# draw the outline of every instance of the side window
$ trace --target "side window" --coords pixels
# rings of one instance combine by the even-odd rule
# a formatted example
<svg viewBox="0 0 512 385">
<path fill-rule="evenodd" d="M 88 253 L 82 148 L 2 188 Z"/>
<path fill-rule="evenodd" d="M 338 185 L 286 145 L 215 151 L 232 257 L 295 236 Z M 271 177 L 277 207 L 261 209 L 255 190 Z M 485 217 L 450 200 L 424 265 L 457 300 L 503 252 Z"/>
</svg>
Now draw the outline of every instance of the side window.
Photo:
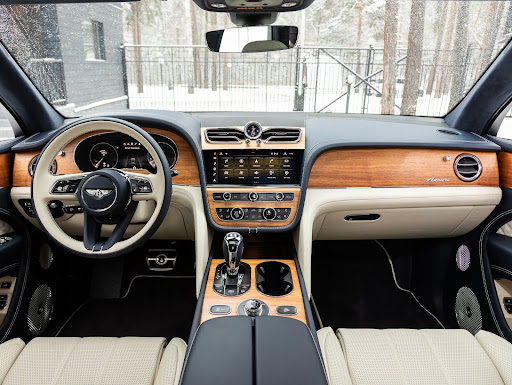
<svg viewBox="0 0 512 385">
<path fill-rule="evenodd" d="M 512 109 L 510 109 L 507 113 L 499 127 L 496 136 L 500 138 L 508 139 L 512 140 Z"/>
<path fill-rule="evenodd" d="M 0 142 L 6 140 L 12 139 L 21 134 L 21 130 L 8 111 L 7 111 L 0 102 Z"/>
<path fill-rule="evenodd" d="M 90 20 L 84 20 L 82 23 L 83 40 L 85 56 L 85 60 L 105 60 L 106 58 L 105 54 L 104 33 L 103 23 L 98 21 Z"/>
</svg>

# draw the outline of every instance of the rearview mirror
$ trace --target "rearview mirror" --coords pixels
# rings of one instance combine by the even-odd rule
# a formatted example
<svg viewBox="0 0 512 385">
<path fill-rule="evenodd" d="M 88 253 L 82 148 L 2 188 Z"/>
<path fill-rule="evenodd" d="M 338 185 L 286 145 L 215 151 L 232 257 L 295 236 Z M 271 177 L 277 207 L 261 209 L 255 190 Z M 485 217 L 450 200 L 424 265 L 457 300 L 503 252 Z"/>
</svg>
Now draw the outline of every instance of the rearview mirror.
<svg viewBox="0 0 512 385">
<path fill-rule="evenodd" d="M 251 26 L 249 27 L 231 28 L 231 29 L 211 31 L 206 33 L 206 39 L 208 47 L 212 52 L 229 53 L 238 53 L 261 52 L 284 50 L 290 49 L 295 47 L 298 36 L 298 28 L 294 26 Z"/>
</svg>

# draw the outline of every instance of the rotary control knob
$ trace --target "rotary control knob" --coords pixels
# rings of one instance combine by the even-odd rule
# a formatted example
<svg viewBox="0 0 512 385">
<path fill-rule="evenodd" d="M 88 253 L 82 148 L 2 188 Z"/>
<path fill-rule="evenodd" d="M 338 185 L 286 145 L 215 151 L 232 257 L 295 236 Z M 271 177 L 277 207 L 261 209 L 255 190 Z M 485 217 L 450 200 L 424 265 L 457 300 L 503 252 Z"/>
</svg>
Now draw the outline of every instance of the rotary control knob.
<svg viewBox="0 0 512 385">
<path fill-rule="evenodd" d="M 250 201 L 257 201 L 259 197 L 259 194 L 255 192 L 250 192 L 248 196 Z"/>
<path fill-rule="evenodd" d="M 231 218 L 234 220 L 242 220 L 244 217 L 244 211 L 240 208 L 236 207 L 231 210 Z"/>
<path fill-rule="evenodd" d="M 275 193 L 275 198 L 277 201 L 281 201 L 283 200 L 285 196 L 284 197 L 284 193 L 280 192 L 276 192 L 278 193 Z"/>
<path fill-rule="evenodd" d="M 262 310 L 262 304 L 259 300 L 255 299 L 251 299 L 246 302 L 244 309 L 247 315 L 253 317 L 258 316 L 261 314 Z"/>
<path fill-rule="evenodd" d="M 276 210 L 273 208 L 265 208 L 262 214 L 264 219 L 267 220 L 271 220 L 275 219 L 276 215 Z"/>
<path fill-rule="evenodd" d="M 230 192 L 224 192 L 222 196 L 225 201 L 227 201 L 231 200 L 232 196 Z"/>
</svg>

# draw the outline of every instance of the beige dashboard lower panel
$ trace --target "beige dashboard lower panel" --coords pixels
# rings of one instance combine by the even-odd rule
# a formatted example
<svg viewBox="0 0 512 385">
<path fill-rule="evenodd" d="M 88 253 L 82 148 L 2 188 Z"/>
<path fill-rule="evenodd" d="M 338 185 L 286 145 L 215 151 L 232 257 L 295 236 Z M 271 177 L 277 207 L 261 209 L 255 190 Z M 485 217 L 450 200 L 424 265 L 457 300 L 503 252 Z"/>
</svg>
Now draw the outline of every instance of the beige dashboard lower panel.
<svg viewBox="0 0 512 385">
<path fill-rule="evenodd" d="M 471 187 L 373 188 L 354 188 L 326 189 L 308 188 L 300 224 L 294 235 L 295 242 L 308 293 L 311 294 L 311 253 L 312 241 L 319 240 L 391 239 L 456 237 L 471 231 L 484 220 L 501 200 L 501 189 L 497 187 Z M 379 214 L 380 218 L 373 221 L 346 221 L 346 215 Z"/>
<path fill-rule="evenodd" d="M 173 189 L 170 208 L 164 220 L 151 239 L 186 240 L 195 240 L 196 264 L 196 295 L 199 294 L 202 279 L 205 271 L 212 239 L 212 232 L 207 224 L 200 186 L 193 186 L 173 185 Z M 79 236 L 83 234 L 83 214 L 67 215 L 67 214 L 55 220 L 67 234 Z M 154 207 L 153 202 L 141 202 L 134 216 L 133 222 L 138 222 L 142 224 L 133 224 L 129 226 L 125 234 L 131 236 L 143 227 L 144 220 L 149 217 Z M 12 187 L 11 192 L 11 198 L 14 204 L 21 214 L 35 226 L 40 228 L 39 222 L 25 214 L 18 201 L 22 199 L 30 199 L 30 187 Z M 102 227 L 102 235 L 107 236 L 113 231 L 114 225 Z M 62 202 L 66 204 L 78 204 L 74 202 Z"/>
</svg>

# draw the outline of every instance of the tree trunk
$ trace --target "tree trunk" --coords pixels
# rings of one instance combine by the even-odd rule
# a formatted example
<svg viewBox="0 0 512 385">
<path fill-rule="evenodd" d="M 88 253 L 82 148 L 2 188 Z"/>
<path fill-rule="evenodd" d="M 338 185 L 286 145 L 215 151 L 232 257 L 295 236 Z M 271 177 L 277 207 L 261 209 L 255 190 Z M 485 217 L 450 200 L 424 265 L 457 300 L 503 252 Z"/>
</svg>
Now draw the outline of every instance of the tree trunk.
<svg viewBox="0 0 512 385">
<path fill-rule="evenodd" d="M 198 48 L 192 48 L 193 52 L 193 66 L 194 70 L 193 75 L 193 88 L 198 87 L 201 81 L 200 66 L 200 60 Z M 192 39 L 192 43 L 194 46 L 198 45 L 198 32 L 196 14 L 195 9 L 196 5 L 193 3 L 189 4 L 190 10 L 190 16 Z"/>
<path fill-rule="evenodd" d="M 504 2 L 498 2 L 494 1 L 489 3 L 489 9 L 487 17 L 485 32 L 484 34 L 480 60 L 477 78 L 485 71 L 492 59 L 494 46 L 495 46 L 501 18 L 503 14 Z"/>
<path fill-rule="evenodd" d="M 142 59 L 141 50 L 140 43 L 141 45 L 141 35 L 140 26 L 139 3 L 131 3 L 133 19 L 133 44 L 135 45 L 134 50 L 134 54 L 136 65 L 137 87 L 137 92 L 140 94 L 144 92 L 143 71 Z"/>
<path fill-rule="evenodd" d="M 224 65 L 223 66 L 223 90 L 228 90 L 229 86 L 229 72 L 228 63 L 230 56 L 229 54 L 223 54 Z M 228 29 L 229 18 L 226 13 L 224 16 L 224 27 Z"/>
<path fill-rule="evenodd" d="M 446 22 L 447 6 L 448 2 L 443 2 L 438 5 L 440 9 L 439 15 L 436 24 L 435 28 L 438 34 L 436 42 L 435 50 L 432 64 L 429 75 L 429 79 L 427 88 L 426 93 L 431 94 L 433 90 L 433 87 L 437 71 L 437 67 L 439 62 L 440 56 L 441 45 L 443 40 L 444 33 L 444 29 Z"/>
<path fill-rule="evenodd" d="M 208 54 L 209 50 L 207 49 L 202 48 L 201 51 L 203 53 L 204 57 L 204 64 L 203 68 L 204 74 L 204 78 L 202 86 L 204 88 L 208 88 L 209 80 L 209 71 Z M 204 24 L 205 28 L 203 32 L 203 37 L 207 30 L 207 26 L 209 25 L 208 19 L 208 16 L 210 12 L 205 12 L 204 15 Z M 212 12 L 213 15 L 216 12 Z"/>
<path fill-rule="evenodd" d="M 441 66 L 439 74 L 437 78 L 435 96 L 437 98 L 441 97 L 443 90 L 443 86 L 447 79 L 448 70 L 447 72 L 449 53 L 451 46 L 452 36 L 453 34 L 454 22 L 456 15 L 456 2 L 450 2 L 450 8 L 448 16 L 448 22 L 446 28 L 446 32 L 442 48 L 441 57 Z"/>
<path fill-rule="evenodd" d="M 397 40 L 397 17 L 398 5 L 397 0 L 386 0 L 385 11 L 384 43 L 383 56 L 383 83 L 382 88 L 381 111 L 382 114 L 394 114 L 395 104 L 396 80 L 396 62 Z"/>
<path fill-rule="evenodd" d="M 413 0 L 411 7 L 411 15 L 408 39 L 407 58 L 405 74 L 404 91 L 401 107 L 401 115 L 415 115 L 417 106 L 418 95 L 420 86 L 420 79 L 422 63 L 423 42 L 424 32 L 425 6 L 424 0 Z"/>
<path fill-rule="evenodd" d="M 452 80 L 450 94 L 449 109 L 451 110 L 462 97 L 464 88 L 464 83 L 466 71 L 467 47 L 468 22 L 469 16 L 469 6 L 468 2 L 464 1 L 459 3 L 457 17 L 456 32 L 454 44 L 454 48 L 452 52 Z"/>
<path fill-rule="evenodd" d="M 218 68 L 217 67 L 217 55 L 213 53 L 212 58 L 212 80 L 211 78 L 212 85 L 212 89 L 213 91 L 217 91 L 217 84 L 218 80 L 217 73 Z M 216 12 L 212 12 L 210 18 L 211 23 L 212 27 L 216 29 L 217 27 L 217 14 Z"/>
</svg>

